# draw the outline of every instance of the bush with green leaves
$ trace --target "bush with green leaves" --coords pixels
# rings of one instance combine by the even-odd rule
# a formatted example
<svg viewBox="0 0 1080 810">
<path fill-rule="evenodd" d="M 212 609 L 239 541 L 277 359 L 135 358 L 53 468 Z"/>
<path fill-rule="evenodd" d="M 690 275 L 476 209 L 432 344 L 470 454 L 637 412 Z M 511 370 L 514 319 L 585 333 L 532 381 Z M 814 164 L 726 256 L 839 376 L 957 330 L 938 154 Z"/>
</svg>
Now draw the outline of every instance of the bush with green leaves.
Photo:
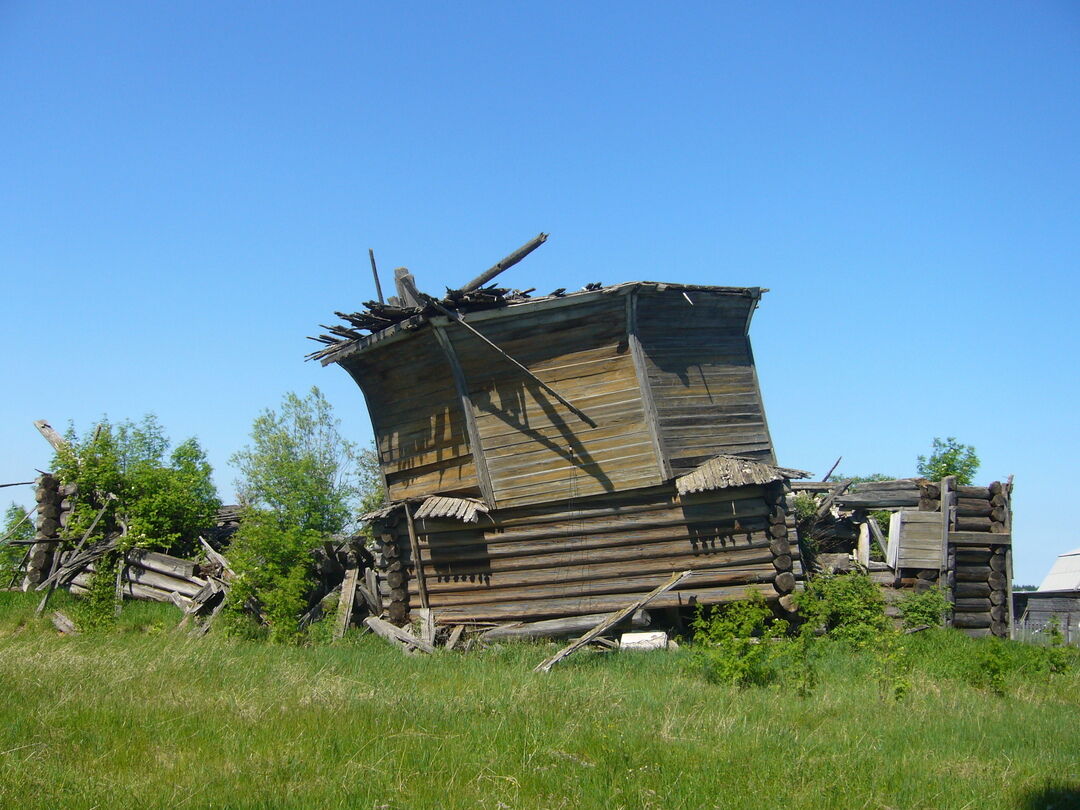
<svg viewBox="0 0 1080 810">
<path fill-rule="evenodd" d="M 971 485 L 980 465 L 980 461 L 973 446 L 960 444 L 953 436 L 943 440 L 935 436 L 930 457 L 919 455 L 917 469 L 920 476 L 935 481 L 939 481 L 949 476 L 954 476 L 958 485 Z"/>
<path fill-rule="evenodd" d="M 906 593 L 895 603 L 902 619 L 904 628 L 926 627 L 937 627 L 942 625 L 946 613 L 949 608 L 949 604 L 942 589 L 935 586 L 920 593 L 914 591 Z"/>
<path fill-rule="evenodd" d="M 884 611 L 885 603 L 880 587 L 861 571 L 841 574 L 821 574 L 808 581 L 803 591 L 794 595 L 794 600 L 804 620 L 806 631 L 823 634 L 830 638 L 858 645 L 868 644 L 878 639 L 890 625 Z"/>
<path fill-rule="evenodd" d="M 301 638 L 299 620 L 307 605 L 315 582 L 313 549 L 323 541 L 323 534 L 312 529 L 291 525 L 276 513 L 247 509 L 243 514 L 240 526 L 229 548 L 229 561 L 237 576 L 232 582 L 224 612 L 224 621 L 227 632 L 244 637 L 266 637 L 279 642 L 292 642 Z"/>
<path fill-rule="evenodd" d="M 75 484 L 78 489 L 73 515 L 64 533 L 66 540 L 77 540 L 88 530 L 102 507 L 107 507 L 94 531 L 101 536 L 127 528 L 124 545 L 157 548 L 182 556 L 188 556 L 196 549 L 198 534 L 211 526 L 220 505 L 212 479 L 212 470 L 197 440 L 191 437 L 170 449 L 171 443 L 155 416 L 149 414 L 140 422 L 126 421 L 114 424 L 104 419 L 94 430 L 79 436 L 72 426 L 67 433 L 68 446 L 55 455 L 54 470 L 64 484 Z M 117 501 L 108 501 L 108 494 L 116 495 Z"/>
<path fill-rule="evenodd" d="M 701 670 L 708 682 L 734 685 L 739 687 L 762 686 L 777 680 L 783 675 L 785 657 L 776 642 L 784 637 L 788 628 L 787 621 L 775 619 L 769 606 L 760 592 L 750 591 L 747 599 L 724 605 L 699 608 L 692 625 L 695 645 L 692 657 L 693 665 Z"/>
</svg>

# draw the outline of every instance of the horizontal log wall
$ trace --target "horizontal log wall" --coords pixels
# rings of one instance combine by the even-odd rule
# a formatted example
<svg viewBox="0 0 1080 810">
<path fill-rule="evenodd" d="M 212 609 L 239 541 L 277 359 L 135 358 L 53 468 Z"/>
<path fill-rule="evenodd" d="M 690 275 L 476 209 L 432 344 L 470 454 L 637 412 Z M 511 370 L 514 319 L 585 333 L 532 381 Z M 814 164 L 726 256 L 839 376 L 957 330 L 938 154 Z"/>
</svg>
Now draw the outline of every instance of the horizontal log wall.
<svg viewBox="0 0 1080 810">
<path fill-rule="evenodd" d="M 413 558 L 405 521 L 380 527 L 388 580 L 399 621 L 422 601 L 417 574 L 423 574 L 424 596 L 440 622 L 546 618 L 615 610 L 662 583 L 673 571 L 692 570 L 694 575 L 653 607 L 716 603 L 744 598 L 749 586 L 775 599 L 793 590 L 802 573 L 797 543 L 790 539 L 795 529 L 782 504 L 780 485 L 718 491 L 679 498 L 667 487 L 656 487 L 615 497 L 600 496 L 581 501 L 569 510 L 564 503 L 545 512 L 538 508 L 498 510 L 476 525 L 446 520 L 416 520 L 420 564 Z"/>
<path fill-rule="evenodd" d="M 775 464 L 775 460 L 747 333 L 748 323 L 757 299 L 750 296 L 670 289 L 662 291 L 638 291 L 636 306 L 636 329 L 645 359 L 645 371 L 658 426 L 659 440 L 666 461 L 674 475 L 686 473 L 715 455 L 726 453 L 744 455 Z"/>
</svg>

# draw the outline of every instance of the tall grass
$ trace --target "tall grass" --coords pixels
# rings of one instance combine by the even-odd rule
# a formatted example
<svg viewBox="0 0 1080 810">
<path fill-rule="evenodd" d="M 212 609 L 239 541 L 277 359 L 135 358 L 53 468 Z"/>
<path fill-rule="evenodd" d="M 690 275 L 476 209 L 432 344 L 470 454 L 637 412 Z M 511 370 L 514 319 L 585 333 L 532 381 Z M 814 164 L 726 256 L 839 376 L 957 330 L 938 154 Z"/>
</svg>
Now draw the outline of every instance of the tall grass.
<svg viewBox="0 0 1080 810">
<path fill-rule="evenodd" d="M 982 645 L 948 631 L 917 634 L 907 642 L 916 664 L 904 700 L 883 699 L 872 656 L 827 646 L 820 661 L 819 687 L 804 699 L 785 686 L 742 689 L 708 684 L 681 653 L 578 654 L 545 676 L 529 670 L 552 649 L 543 645 L 509 645 L 479 653 L 406 657 L 377 638 L 352 636 L 338 646 L 301 648 L 185 636 L 172 631 L 178 615 L 171 606 L 132 604 L 114 633 L 62 637 L 31 616 L 35 599 L 0 593 L 0 807 L 445 808 L 977 808 L 1041 807 L 1080 799 L 1080 677 L 1075 670 L 1053 676 L 1020 664 L 1006 668 L 1003 694 L 969 685 L 966 662 Z"/>
</svg>

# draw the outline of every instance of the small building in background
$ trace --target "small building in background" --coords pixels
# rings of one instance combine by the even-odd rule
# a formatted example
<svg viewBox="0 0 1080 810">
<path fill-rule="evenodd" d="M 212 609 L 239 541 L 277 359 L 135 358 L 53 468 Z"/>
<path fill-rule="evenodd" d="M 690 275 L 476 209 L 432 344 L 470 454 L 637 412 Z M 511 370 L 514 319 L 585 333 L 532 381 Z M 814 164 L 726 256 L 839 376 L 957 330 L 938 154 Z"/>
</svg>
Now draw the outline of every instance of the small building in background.
<svg viewBox="0 0 1080 810">
<path fill-rule="evenodd" d="M 1014 591 L 1014 608 L 1021 633 L 1030 634 L 1044 633 L 1055 616 L 1062 632 L 1070 643 L 1080 641 L 1080 548 L 1059 554 L 1037 591 Z"/>
</svg>

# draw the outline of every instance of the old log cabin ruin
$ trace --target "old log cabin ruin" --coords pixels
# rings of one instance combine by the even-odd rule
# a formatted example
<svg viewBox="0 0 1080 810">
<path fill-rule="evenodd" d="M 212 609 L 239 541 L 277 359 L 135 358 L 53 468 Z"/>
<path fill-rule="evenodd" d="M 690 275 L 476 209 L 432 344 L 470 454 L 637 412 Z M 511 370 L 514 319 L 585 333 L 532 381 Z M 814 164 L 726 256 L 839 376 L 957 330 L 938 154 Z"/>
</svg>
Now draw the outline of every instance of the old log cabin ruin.
<svg viewBox="0 0 1080 810">
<path fill-rule="evenodd" d="M 675 571 L 691 572 L 647 604 L 653 621 L 679 623 L 686 608 L 740 599 L 758 590 L 781 611 L 791 611 L 790 595 L 806 577 L 794 513 L 794 492 L 814 493 L 821 503 L 805 530 L 871 573 L 889 593 L 941 584 L 953 608 L 948 622 L 975 635 L 1008 635 L 1011 574 L 1011 483 L 976 488 L 913 479 L 850 487 L 826 482 L 794 483 L 810 474 L 776 465 L 749 338 L 750 321 L 765 289 L 633 281 L 541 296 L 488 283 L 545 241 L 543 234 L 468 284 L 438 299 L 420 292 L 406 268 L 395 270 L 396 298 L 367 302 L 365 312 L 336 313 L 345 323 L 314 339 L 326 345 L 309 357 L 344 368 L 362 389 L 372 421 L 389 505 L 368 517 L 378 540 L 379 581 L 389 620 L 399 626 L 416 617 L 447 627 L 504 625 L 582 629 L 661 586 Z M 887 539 L 870 511 L 892 512 Z M 870 559 L 876 543 L 886 560 Z"/>
<path fill-rule="evenodd" d="M 791 595 L 820 571 L 866 570 L 894 603 L 903 592 L 941 586 L 950 607 L 946 622 L 969 634 L 1008 637 L 1012 631 L 1011 480 L 981 487 L 914 479 L 858 483 L 803 480 L 810 474 L 776 465 L 749 339 L 749 325 L 765 289 L 635 282 L 536 296 L 489 283 L 547 239 L 542 234 L 465 286 L 438 299 L 420 292 L 407 269 L 395 270 L 396 297 L 366 303 L 364 312 L 338 313 L 347 326 L 328 326 L 312 359 L 344 367 L 362 389 L 372 421 L 388 505 L 366 516 L 377 540 L 374 554 L 355 538 L 333 538 L 313 552 L 319 582 L 302 625 L 336 608 L 335 636 L 356 620 L 410 652 L 457 645 L 467 628 L 489 639 L 583 634 L 590 641 L 626 625 L 680 627 L 695 606 L 721 604 L 759 591 L 781 614 L 794 611 Z M 133 549 L 116 571 L 116 598 L 152 599 L 176 603 L 195 632 L 205 632 L 222 606 L 234 575 L 221 549 L 240 518 L 234 506 L 223 509 L 198 562 Z M 39 614 L 57 586 L 84 594 L 100 558 L 118 546 L 118 536 L 63 538 L 76 492 L 46 472 L 36 481 L 36 536 L 25 543 L 21 588 L 43 591 Z M 43 419 L 35 426 L 57 450 L 64 441 Z M 52 617 L 64 632 L 72 630 L 67 617 Z M 419 637 L 402 627 L 419 620 Z"/>
</svg>

